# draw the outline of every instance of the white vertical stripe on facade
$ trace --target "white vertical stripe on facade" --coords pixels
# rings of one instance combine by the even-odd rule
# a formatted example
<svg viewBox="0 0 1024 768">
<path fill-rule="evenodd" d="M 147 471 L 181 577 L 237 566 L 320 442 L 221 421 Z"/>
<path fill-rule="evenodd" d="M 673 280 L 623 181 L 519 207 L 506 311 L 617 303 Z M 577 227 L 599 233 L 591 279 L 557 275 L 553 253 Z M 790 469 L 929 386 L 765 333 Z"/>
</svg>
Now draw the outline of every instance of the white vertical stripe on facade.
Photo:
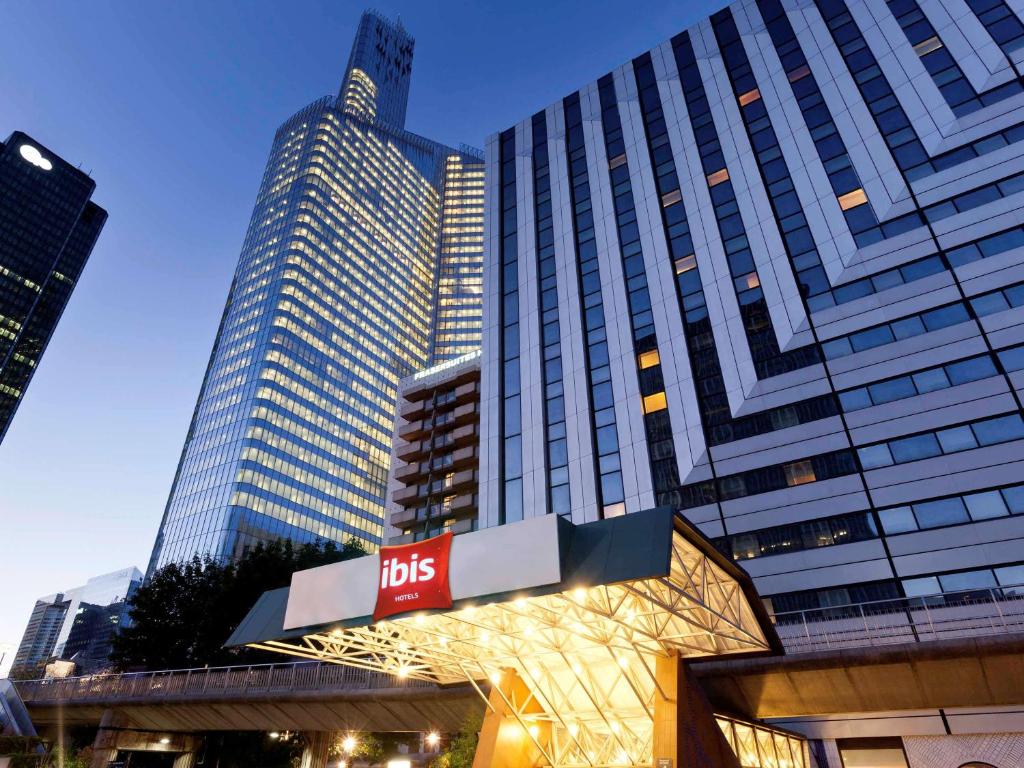
<svg viewBox="0 0 1024 768">
<path fill-rule="evenodd" d="M 698 61 L 704 81 L 714 121 L 765 299 L 780 348 L 786 350 L 805 345 L 812 341 L 807 320 L 794 274 L 786 256 L 782 239 L 766 194 L 741 115 L 712 30 L 709 26 L 703 36 L 707 52 L 705 59 Z M 738 17 L 737 26 L 746 20 Z"/>
<path fill-rule="evenodd" d="M 964 0 L 918 0 L 921 9 L 933 26 L 946 47 L 957 62 L 976 91 L 981 92 L 1014 78 L 1015 74 L 1005 56 Z"/>
<path fill-rule="evenodd" d="M 624 492 L 627 511 L 637 511 L 641 484 L 637 476 L 647 474 L 645 486 L 650 489 L 650 469 L 646 445 L 631 328 L 631 320 L 624 282 L 619 242 L 601 119 L 601 107 L 597 83 L 591 83 L 581 91 L 581 105 L 587 156 L 588 173 L 595 224 L 595 233 L 602 287 L 602 299 L 610 363 Z"/>
<path fill-rule="evenodd" d="M 639 236 L 647 275 L 647 284 L 653 315 L 664 314 L 664 306 L 655 307 L 655 302 L 661 303 L 664 286 L 652 284 L 650 268 L 657 258 L 653 251 L 652 228 L 661 231 L 660 215 L 657 209 L 649 210 L 650 195 L 656 196 L 652 181 L 646 185 L 639 169 L 646 163 L 649 167 L 649 159 L 632 64 L 626 64 L 613 72 L 617 106 L 622 131 Z M 636 350 L 630 335 L 631 358 L 622 358 L 627 387 L 635 387 L 635 392 L 630 389 L 627 412 L 636 447 L 627 447 L 623 456 L 623 463 L 634 463 L 638 496 L 637 501 L 639 510 L 655 506 L 655 500 L 649 454 L 646 444 L 646 432 L 637 372 Z M 660 356 L 663 348 L 670 347 L 665 329 L 655 326 Z M 627 309 L 626 323 L 629 323 L 627 289 L 623 272 L 620 287 Z M 667 398 L 669 380 L 674 381 L 674 374 L 664 375 Z M 619 273 L 622 273 L 620 252 L 616 261 Z M 627 496 L 627 510 L 633 511 L 631 500 Z M 667 261 L 664 246 L 659 257 Z M 665 361 L 662 357 L 662 371 L 666 370 Z"/>
<path fill-rule="evenodd" d="M 538 308 L 534 190 L 532 155 L 532 121 L 527 119 L 516 126 L 517 212 L 520 340 L 520 354 L 523 488 L 524 518 L 547 514 L 545 459 L 544 394 L 542 374 L 543 363 L 540 340 Z"/>
<path fill-rule="evenodd" d="M 653 315 L 659 344 L 659 352 L 680 478 L 685 481 L 692 476 L 696 463 L 706 460 L 706 448 L 683 325 L 675 285 L 675 275 L 662 222 L 660 197 L 657 190 L 640 107 L 637 98 L 635 76 L 625 79 L 628 100 L 620 105 L 626 149 L 638 218 Z M 666 70 L 664 47 L 670 48 L 666 56 L 671 57 L 671 49 L 667 44 L 651 52 L 656 74 Z"/>
<path fill-rule="evenodd" d="M 499 395 L 499 383 L 501 374 L 500 347 L 500 313 L 501 301 L 499 280 L 500 272 L 500 197 L 499 178 L 494 169 L 500 168 L 500 135 L 493 135 L 488 138 L 485 152 L 488 171 L 485 176 L 484 268 L 483 283 L 484 298 L 482 343 L 485 353 L 481 362 L 480 454 L 479 465 L 479 527 L 497 526 L 499 519 L 498 500 L 500 496 L 499 477 L 499 410 L 501 406 Z"/>
<path fill-rule="evenodd" d="M 594 451 L 590 421 L 590 397 L 588 387 L 577 273 L 571 189 L 568 173 L 564 112 L 559 102 L 547 108 L 548 146 L 552 195 L 553 227 L 560 304 L 559 311 L 570 485 L 572 520 L 576 524 L 598 520 L 597 498 L 594 471 Z"/>
</svg>

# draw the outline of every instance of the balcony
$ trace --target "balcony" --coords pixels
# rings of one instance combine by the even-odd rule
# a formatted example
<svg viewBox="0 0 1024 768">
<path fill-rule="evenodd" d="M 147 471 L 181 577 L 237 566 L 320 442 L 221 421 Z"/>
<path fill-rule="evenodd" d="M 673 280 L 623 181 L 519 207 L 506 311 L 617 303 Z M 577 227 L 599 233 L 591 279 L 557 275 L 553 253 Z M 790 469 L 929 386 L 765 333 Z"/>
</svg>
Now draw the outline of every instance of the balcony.
<svg viewBox="0 0 1024 768">
<path fill-rule="evenodd" d="M 442 474 L 435 474 L 436 479 L 429 483 L 423 483 L 396 490 L 392 496 L 393 502 L 406 507 L 421 501 L 425 501 L 431 496 L 460 494 L 475 489 L 478 481 L 478 473 L 474 468 L 453 472 L 449 472 L 447 476 Z"/>
<path fill-rule="evenodd" d="M 988 636 L 1024 631 L 1024 586 L 1009 587 L 1005 586 L 915 597 L 893 599 L 775 614 L 773 618 L 776 630 L 788 653 L 805 653 L 835 649 Z"/>
</svg>

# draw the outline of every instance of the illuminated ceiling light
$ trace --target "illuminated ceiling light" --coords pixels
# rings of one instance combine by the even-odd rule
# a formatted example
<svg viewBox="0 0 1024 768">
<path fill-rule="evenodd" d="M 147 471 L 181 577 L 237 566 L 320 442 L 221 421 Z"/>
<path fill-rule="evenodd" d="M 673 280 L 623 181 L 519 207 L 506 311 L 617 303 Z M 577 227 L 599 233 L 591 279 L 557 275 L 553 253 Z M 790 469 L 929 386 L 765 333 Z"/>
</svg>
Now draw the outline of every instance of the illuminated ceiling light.
<svg viewBox="0 0 1024 768">
<path fill-rule="evenodd" d="M 168 737 L 163 737 L 159 739 L 159 743 L 163 745 L 169 744 L 170 742 L 170 738 Z"/>
<path fill-rule="evenodd" d="M 569 724 L 568 729 L 570 734 L 574 739 L 578 735 L 579 731 L 579 725 L 574 722 Z"/>
<path fill-rule="evenodd" d="M 415 623 L 418 625 L 423 625 L 425 621 L 425 619 L 424 615 L 420 614 L 419 614 L 415 616 Z"/>
<path fill-rule="evenodd" d="M 405 678 L 409 675 L 409 670 L 407 666 L 403 665 L 397 669 L 397 674 L 399 678 Z"/>
<path fill-rule="evenodd" d="M 620 726 L 618 722 L 612 721 L 610 724 L 611 731 L 616 734 L 620 733 Z"/>
<path fill-rule="evenodd" d="M 431 731 L 433 732 L 428 733 L 425 740 L 428 746 L 435 747 L 440 743 L 440 735 L 435 731 Z"/>
<path fill-rule="evenodd" d="M 271 739 L 279 739 L 280 737 L 280 733 L 275 731 L 268 734 Z"/>
<path fill-rule="evenodd" d="M 574 661 L 571 666 L 573 671 L 577 676 L 582 674 L 582 668 L 580 664 Z"/>
<path fill-rule="evenodd" d="M 573 597 L 578 601 L 582 601 L 586 599 L 587 590 L 583 588 L 578 588 L 573 591 Z"/>
<path fill-rule="evenodd" d="M 629 666 L 629 660 L 626 656 L 622 656 L 618 658 L 618 662 L 619 666 L 625 669 Z"/>
<path fill-rule="evenodd" d="M 340 629 L 336 629 L 332 631 L 331 635 L 334 637 L 341 637 L 343 633 Z"/>
<path fill-rule="evenodd" d="M 485 643 L 490 640 L 490 633 L 486 630 L 481 632 L 480 637 L 480 641 Z"/>
<path fill-rule="evenodd" d="M 533 739 L 537 739 L 539 735 L 539 727 L 535 724 L 529 725 L 529 733 Z"/>
<path fill-rule="evenodd" d="M 521 597 L 514 600 L 514 605 L 518 608 L 522 608 L 526 607 L 527 603 L 527 599 Z"/>
<path fill-rule="evenodd" d="M 342 744 L 342 749 L 346 752 L 350 754 L 355 751 L 357 745 L 357 741 L 353 735 L 348 735 L 343 739 Z"/>
<path fill-rule="evenodd" d="M 502 678 L 502 673 L 497 670 L 489 674 L 489 678 L 493 684 L 499 684 Z"/>
<path fill-rule="evenodd" d="M 19 148 L 19 152 L 23 159 L 44 171 L 50 171 L 53 167 L 51 162 L 43 156 L 37 148 L 28 144 L 22 144 Z"/>
</svg>

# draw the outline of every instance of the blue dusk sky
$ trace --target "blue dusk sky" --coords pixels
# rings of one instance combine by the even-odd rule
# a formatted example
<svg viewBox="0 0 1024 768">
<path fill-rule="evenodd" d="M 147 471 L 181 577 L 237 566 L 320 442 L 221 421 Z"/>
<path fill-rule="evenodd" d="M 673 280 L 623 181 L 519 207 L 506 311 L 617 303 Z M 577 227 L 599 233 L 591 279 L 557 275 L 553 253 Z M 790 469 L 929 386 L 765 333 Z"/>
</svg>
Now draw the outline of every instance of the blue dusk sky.
<svg viewBox="0 0 1024 768">
<path fill-rule="evenodd" d="M 133 565 L 145 567 L 174 474 L 274 130 L 295 110 L 338 88 L 363 3 L 346 1 L 98 2 L 14 0 L 5 4 L 0 34 L 0 140 L 21 129 L 96 178 L 95 201 L 109 211 L 108 222 L 0 450 L 0 646 L 18 643 L 35 598 L 83 583 L 88 577 Z M 416 40 L 408 129 L 446 143 L 482 146 L 486 136 L 518 121 L 716 10 L 717 4 L 636 0 L 473 2 L 382 1 L 374 6 L 388 16 L 398 15 Z"/>
</svg>

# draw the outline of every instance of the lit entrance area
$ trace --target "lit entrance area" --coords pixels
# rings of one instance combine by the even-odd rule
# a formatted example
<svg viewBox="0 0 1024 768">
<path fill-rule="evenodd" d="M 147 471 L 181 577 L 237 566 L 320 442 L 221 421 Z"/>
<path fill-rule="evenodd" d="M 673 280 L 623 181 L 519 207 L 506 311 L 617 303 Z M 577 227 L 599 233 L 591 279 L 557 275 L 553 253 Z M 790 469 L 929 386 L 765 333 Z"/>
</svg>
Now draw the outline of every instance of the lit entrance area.
<svg viewBox="0 0 1024 768">
<path fill-rule="evenodd" d="M 809 764 L 801 738 L 713 713 L 687 667 L 687 661 L 729 655 L 779 653 L 780 645 L 749 578 L 679 516 L 664 508 L 578 526 L 553 515 L 467 534 L 450 541 L 450 552 L 433 539 L 411 546 L 384 548 L 379 554 L 294 574 L 291 587 L 264 594 L 229 642 L 446 685 L 470 683 L 488 705 L 474 766 L 478 768 L 645 766 L 761 766 L 801 768 Z M 404 610 L 416 602 L 435 606 Z"/>
</svg>

